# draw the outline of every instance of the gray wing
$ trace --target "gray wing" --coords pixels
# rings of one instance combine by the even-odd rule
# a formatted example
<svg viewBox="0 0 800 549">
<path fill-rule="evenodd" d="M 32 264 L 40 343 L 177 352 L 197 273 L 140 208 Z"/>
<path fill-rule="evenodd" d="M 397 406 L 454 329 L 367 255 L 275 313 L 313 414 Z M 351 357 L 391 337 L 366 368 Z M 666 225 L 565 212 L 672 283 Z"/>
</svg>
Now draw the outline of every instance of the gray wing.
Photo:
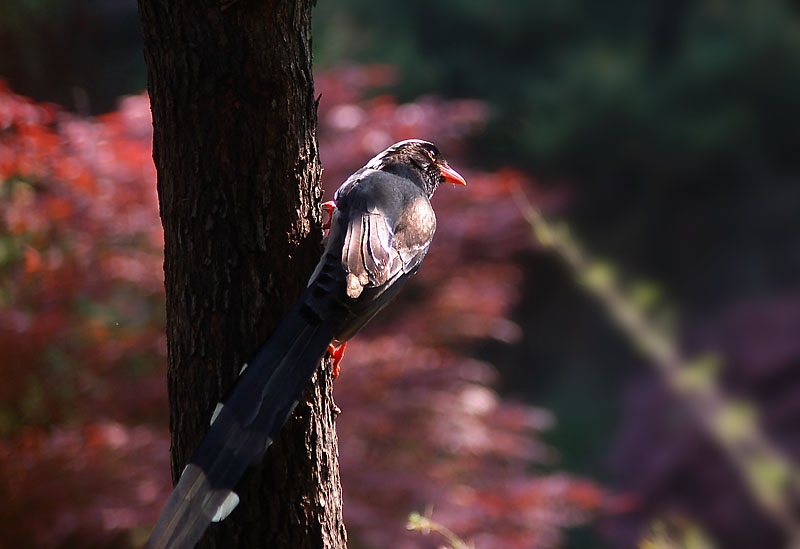
<svg viewBox="0 0 800 549">
<path fill-rule="evenodd" d="M 342 264 L 347 274 L 347 292 L 349 297 L 357 299 L 365 287 L 380 287 L 392 282 L 402 275 L 411 273 L 417 269 L 425 255 L 432 240 L 436 225 L 435 216 L 429 202 L 425 196 L 419 196 L 408 204 L 393 228 L 388 217 L 378 207 L 372 207 L 358 215 L 354 215 L 346 221 L 342 246 Z"/>
<path fill-rule="evenodd" d="M 342 247 L 342 264 L 347 274 L 347 293 L 350 298 L 357 298 L 366 285 L 381 286 L 391 279 L 400 253 L 392 247 L 394 233 L 385 215 L 376 209 L 353 217 L 348 220 Z"/>
</svg>

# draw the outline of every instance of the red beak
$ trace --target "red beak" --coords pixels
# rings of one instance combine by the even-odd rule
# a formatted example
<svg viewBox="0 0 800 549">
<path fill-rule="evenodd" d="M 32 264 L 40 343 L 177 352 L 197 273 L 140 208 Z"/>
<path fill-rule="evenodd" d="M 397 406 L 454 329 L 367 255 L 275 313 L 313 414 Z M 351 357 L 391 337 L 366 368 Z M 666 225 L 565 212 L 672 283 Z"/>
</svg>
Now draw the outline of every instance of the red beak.
<svg viewBox="0 0 800 549">
<path fill-rule="evenodd" d="M 452 184 L 465 185 L 467 184 L 465 179 L 457 172 L 451 168 L 445 163 L 437 164 L 437 165 L 445 181 L 452 183 Z"/>
</svg>

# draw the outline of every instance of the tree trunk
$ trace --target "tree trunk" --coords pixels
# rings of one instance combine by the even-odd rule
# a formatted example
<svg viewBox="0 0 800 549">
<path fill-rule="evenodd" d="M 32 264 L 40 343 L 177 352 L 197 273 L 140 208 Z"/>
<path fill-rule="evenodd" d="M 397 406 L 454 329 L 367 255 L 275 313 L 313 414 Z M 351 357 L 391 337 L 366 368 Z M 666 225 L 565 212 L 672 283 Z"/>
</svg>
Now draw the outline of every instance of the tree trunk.
<svg viewBox="0 0 800 549">
<path fill-rule="evenodd" d="M 222 4 L 209 0 L 139 0 L 154 128 L 154 158 L 157 169 L 161 217 L 165 235 L 165 275 L 169 364 L 168 374 L 173 478 L 177 478 L 207 429 L 213 408 L 236 380 L 239 369 L 264 340 L 304 287 L 321 251 L 319 164 L 316 140 L 316 107 L 312 81 L 310 37 L 311 0 L 237 0 Z M 208 529 L 201 547 L 345 547 L 331 383 L 329 369 L 321 367 L 287 425 L 269 450 L 263 464 L 247 473 L 236 489 L 242 501 L 227 520 Z"/>
</svg>

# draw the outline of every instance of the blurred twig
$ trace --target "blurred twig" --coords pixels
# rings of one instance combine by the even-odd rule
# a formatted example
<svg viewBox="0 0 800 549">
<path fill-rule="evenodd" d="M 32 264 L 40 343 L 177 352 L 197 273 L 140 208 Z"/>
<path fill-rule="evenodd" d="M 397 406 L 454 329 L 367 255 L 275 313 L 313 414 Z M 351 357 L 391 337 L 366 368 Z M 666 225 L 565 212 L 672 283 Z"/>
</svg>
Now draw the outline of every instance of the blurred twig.
<svg viewBox="0 0 800 549">
<path fill-rule="evenodd" d="M 640 549 L 715 549 L 714 545 L 703 531 L 689 519 L 681 516 L 677 516 L 666 519 L 658 519 L 650 525 L 648 534 L 636 545 Z"/>
<path fill-rule="evenodd" d="M 428 508 L 423 516 L 417 512 L 412 512 L 409 516 L 406 528 L 412 531 L 418 531 L 424 535 L 428 535 L 432 532 L 438 533 L 446 539 L 450 549 L 475 549 L 473 545 L 469 545 L 458 537 L 455 533 L 443 525 L 432 520 L 432 508 Z"/>
<path fill-rule="evenodd" d="M 559 255 L 593 296 L 598 299 L 616 324 L 653 364 L 676 395 L 684 402 L 738 470 L 755 501 L 786 532 L 790 548 L 800 548 L 800 520 L 794 511 L 794 502 L 800 501 L 800 474 L 791 461 L 765 436 L 758 423 L 756 407 L 749 403 L 734 400 L 724 395 L 717 382 L 719 360 L 714 357 L 687 358 L 682 354 L 673 338 L 654 321 L 634 292 L 625 291 L 609 265 L 588 259 L 564 226 L 553 226 L 530 202 L 519 187 L 515 191 L 517 203 L 539 243 Z"/>
</svg>

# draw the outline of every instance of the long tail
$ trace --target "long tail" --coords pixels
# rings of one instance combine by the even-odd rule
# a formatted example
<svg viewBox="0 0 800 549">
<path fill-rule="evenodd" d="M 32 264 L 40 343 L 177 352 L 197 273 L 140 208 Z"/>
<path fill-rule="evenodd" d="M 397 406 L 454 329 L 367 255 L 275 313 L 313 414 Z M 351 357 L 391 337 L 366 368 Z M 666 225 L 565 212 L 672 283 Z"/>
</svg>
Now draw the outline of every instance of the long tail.
<svg viewBox="0 0 800 549">
<path fill-rule="evenodd" d="M 168 500 L 146 545 L 146 549 L 167 548 L 189 548 L 195 545 L 211 522 L 223 520 L 238 504 L 239 498 L 233 490 L 248 466 L 260 460 L 268 447 L 293 410 L 333 336 L 331 326 L 306 305 L 306 297 L 314 290 L 313 285 L 285 317 L 268 341 L 261 347 L 249 365 L 245 365 L 227 402 L 218 404 L 212 417 L 210 430 L 184 470 L 177 485 Z"/>
</svg>

